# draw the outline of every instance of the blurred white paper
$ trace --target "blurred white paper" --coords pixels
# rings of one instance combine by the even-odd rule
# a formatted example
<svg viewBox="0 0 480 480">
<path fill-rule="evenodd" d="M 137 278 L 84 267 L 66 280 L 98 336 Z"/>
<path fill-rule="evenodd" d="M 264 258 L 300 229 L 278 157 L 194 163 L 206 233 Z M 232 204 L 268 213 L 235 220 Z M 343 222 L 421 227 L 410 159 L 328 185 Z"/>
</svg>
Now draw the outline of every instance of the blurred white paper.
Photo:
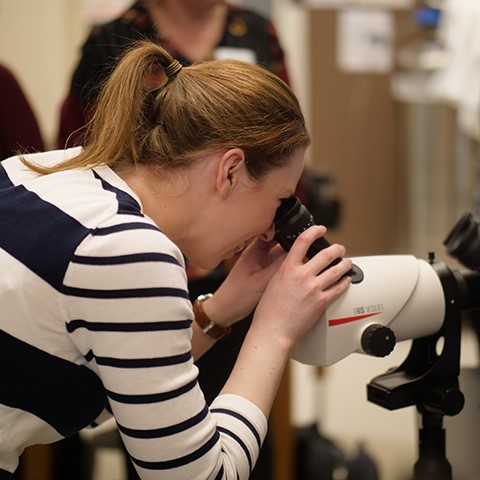
<svg viewBox="0 0 480 480">
<path fill-rule="evenodd" d="M 367 9 L 354 9 L 339 10 L 337 17 L 337 62 L 340 70 L 352 73 L 386 73 L 391 71 L 393 63 L 393 49 L 392 45 L 393 39 L 394 23 L 391 13 L 383 10 Z"/>
<path fill-rule="evenodd" d="M 457 108 L 457 115 L 460 128 L 471 137 L 480 140 L 480 14 L 480 3 L 476 0 L 446 0 L 442 15 L 442 19 L 438 32 L 438 36 L 445 48 L 448 55 L 448 64 L 444 67 L 432 73 L 431 88 L 433 94 L 438 100 L 452 104 Z"/>
</svg>

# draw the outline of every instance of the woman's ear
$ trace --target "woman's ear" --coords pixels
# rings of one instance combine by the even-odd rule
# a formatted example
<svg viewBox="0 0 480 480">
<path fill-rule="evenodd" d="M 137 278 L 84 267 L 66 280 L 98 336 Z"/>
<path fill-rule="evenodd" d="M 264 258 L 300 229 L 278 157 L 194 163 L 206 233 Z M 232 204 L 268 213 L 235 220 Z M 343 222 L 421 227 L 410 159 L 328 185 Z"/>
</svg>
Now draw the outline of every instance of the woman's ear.
<svg viewBox="0 0 480 480">
<path fill-rule="evenodd" d="M 222 198 L 226 198 L 235 188 L 239 183 L 242 176 L 244 176 L 246 167 L 245 162 L 245 153 L 240 148 L 232 148 L 225 152 L 220 159 L 218 166 L 216 185 L 218 191 Z"/>
</svg>

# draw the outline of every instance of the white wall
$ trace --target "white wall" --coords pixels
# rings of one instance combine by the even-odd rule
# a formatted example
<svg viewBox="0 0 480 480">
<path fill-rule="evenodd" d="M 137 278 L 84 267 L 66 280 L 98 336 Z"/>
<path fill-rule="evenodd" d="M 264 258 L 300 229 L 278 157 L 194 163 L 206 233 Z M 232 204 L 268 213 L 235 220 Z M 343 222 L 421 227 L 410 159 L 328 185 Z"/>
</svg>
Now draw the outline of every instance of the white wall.
<svg viewBox="0 0 480 480">
<path fill-rule="evenodd" d="M 73 70 L 79 58 L 81 45 L 86 37 L 92 18 L 108 19 L 131 2 L 128 0 L 0 0 L 0 62 L 10 68 L 21 85 L 37 117 L 47 148 L 54 146 L 57 131 L 60 105 L 67 92 Z"/>
<path fill-rule="evenodd" d="M 309 113 L 309 101 L 308 97 L 309 81 L 309 69 L 308 60 L 309 56 L 308 9 L 298 2 L 290 0 L 272 0 L 272 13 L 271 17 L 275 24 L 280 41 L 285 53 L 288 70 L 292 87 L 297 95 L 301 104 L 308 123 Z"/>
<path fill-rule="evenodd" d="M 38 119 L 43 136 L 49 147 L 53 142 L 57 126 L 58 112 L 61 100 L 66 93 L 70 74 L 76 59 L 77 48 L 84 34 L 84 28 L 80 16 L 81 0 L 0 0 L 0 61 L 12 70 L 25 92 Z"/>
</svg>

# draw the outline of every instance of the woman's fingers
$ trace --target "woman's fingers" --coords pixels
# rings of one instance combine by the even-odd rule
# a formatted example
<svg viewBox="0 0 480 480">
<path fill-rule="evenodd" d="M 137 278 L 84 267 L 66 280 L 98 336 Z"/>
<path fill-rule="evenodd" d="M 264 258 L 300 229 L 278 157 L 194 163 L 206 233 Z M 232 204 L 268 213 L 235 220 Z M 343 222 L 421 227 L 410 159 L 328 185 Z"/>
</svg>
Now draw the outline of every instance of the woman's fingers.
<svg viewBox="0 0 480 480">
<path fill-rule="evenodd" d="M 332 283 L 324 289 L 324 292 L 331 294 L 330 301 L 333 300 L 343 294 L 351 283 L 351 277 L 347 275 L 343 274 L 340 279 Z"/>
<path fill-rule="evenodd" d="M 325 263 L 322 260 L 317 266 L 306 265 L 306 268 L 311 268 L 313 272 L 317 274 L 317 277 L 324 287 L 322 288 L 326 288 L 332 283 L 336 282 L 344 276 L 350 271 L 352 267 L 352 260 L 348 258 L 344 258 L 334 265 L 327 262 L 327 266 L 322 268 Z M 320 271 L 317 269 L 320 268 Z M 311 261 L 307 262 L 310 263 Z"/>
<path fill-rule="evenodd" d="M 349 267 L 347 263 L 340 261 L 346 253 L 345 247 L 338 244 L 331 245 L 317 252 L 312 258 L 305 262 L 305 258 L 309 249 L 314 241 L 322 237 L 326 231 L 325 227 L 321 226 L 312 226 L 300 234 L 294 243 L 290 251 L 289 257 L 292 262 L 297 263 L 305 263 L 305 268 L 316 275 L 323 271 L 328 267 L 334 269 L 329 277 L 338 275 L 337 280 L 351 268 L 351 261 Z M 338 259 L 337 264 L 333 265 L 331 264 Z"/>
<path fill-rule="evenodd" d="M 334 244 L 317 253 L 316 255 L 306 262 L 305 267 L 313 273 L 317 275 L 325 270 L 326 272 L 327 266 L 329 270 L 335 268 L 334 272 L 335 271 L 339 270 L 339 269 L 334 267 L 340 266 L 340 269 L 344 268 L 345 264 L 341 265 L 341 261 L 346 252 L 346 250 L 344 246 L 338 244 Z M 337 261 L 337 263 L 333 262 Z"/>
<path fill-rule="evenodd" d="M 306 230 L 299 235 L 294 242 L 290 250 L 290 258 L 294 261 L 299 263 L 303 263 L 309 249 L 313 242 L 317 239 L 321 237 L 325 234 L 326 230 L 325 226 L 311 226 Z"/>
</svg>

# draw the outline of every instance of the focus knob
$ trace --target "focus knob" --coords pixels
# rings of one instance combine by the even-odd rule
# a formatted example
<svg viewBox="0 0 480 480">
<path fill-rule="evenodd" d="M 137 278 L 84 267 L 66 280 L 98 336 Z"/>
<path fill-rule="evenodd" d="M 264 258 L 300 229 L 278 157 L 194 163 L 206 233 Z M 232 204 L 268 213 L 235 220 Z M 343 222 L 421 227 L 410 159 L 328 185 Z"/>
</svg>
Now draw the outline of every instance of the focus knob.
<svg viewBox="0 0 480 480">
<path fill-rule="evenodd" d="M 461 412 L 465 403 L 465 399 L 463 393 L 455 386 L 444 386 L 436 385 L 436 386 L 428 388 L 425 393 L 424 408 L 430 412 L 442 415 L 454 416 Z"/>
<path fill-rule="evenodd" d="M 396 343 L 396 339 L 395 335 L 391 329 L 383 325 L 378 324 L 374 324 L 369 326 L 363 331 L 361 339 L 361 346 L 365 353 L 378 357 L 385 357 L 391 353 Z"/>
</svg>

